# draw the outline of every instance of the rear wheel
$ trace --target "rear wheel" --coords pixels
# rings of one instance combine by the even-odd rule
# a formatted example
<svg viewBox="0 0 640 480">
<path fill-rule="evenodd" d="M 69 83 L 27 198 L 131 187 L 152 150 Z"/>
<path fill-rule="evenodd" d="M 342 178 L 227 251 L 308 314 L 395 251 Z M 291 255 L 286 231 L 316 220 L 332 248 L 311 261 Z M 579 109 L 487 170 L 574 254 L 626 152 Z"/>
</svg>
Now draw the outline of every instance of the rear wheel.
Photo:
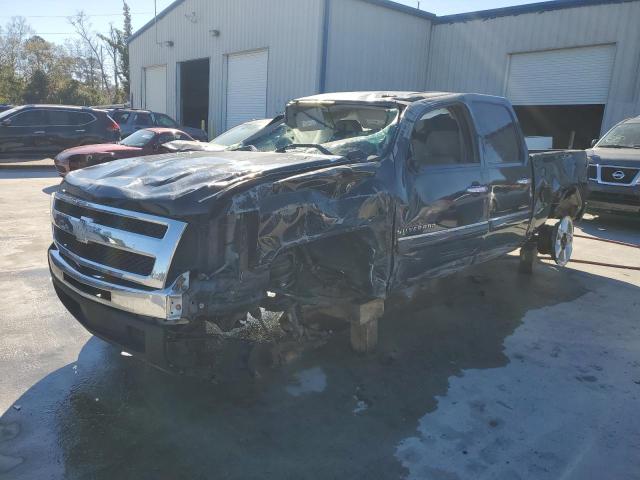
<svg viewBox="0 0 640 480">
<path fill-rule="evenodd" d="M 553 228 L 551 238 L 551 253 L 552 257 L 557 264 L 561 266 L 565 266 L 570 261 L 572 253 L 573 247 L 574 230 L 572 218 L 565 215 Z"/>
</svg>

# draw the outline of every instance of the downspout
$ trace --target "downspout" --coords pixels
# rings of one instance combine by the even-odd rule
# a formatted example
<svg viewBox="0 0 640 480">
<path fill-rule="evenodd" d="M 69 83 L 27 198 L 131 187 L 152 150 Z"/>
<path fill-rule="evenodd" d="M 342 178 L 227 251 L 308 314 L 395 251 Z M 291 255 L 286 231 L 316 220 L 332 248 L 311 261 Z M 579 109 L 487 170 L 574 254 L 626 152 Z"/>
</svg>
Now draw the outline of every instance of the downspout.
<svg viewBox="0 0 640 480">
<path fill-rule="evenodd" d="M 319 93 L 325 93 L 326 89 L 328 54 L 329 29 L 330 25 L 331 3 L 332 0 L 324 0 L 323 26 L 322 27 L 322 44 L 319 86 Z"/>
</svg>

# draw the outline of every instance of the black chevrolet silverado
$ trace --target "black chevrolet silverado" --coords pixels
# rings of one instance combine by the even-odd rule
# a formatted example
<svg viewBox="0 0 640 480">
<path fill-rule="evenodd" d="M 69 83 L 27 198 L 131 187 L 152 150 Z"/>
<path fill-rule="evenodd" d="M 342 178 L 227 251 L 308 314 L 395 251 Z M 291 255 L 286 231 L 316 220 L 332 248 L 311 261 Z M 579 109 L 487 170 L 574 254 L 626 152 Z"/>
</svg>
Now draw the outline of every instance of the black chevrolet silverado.
<svg viewBox="0 0 640 480">
<path fill-rule="evenodd" d="M 640 217 L 640 117 L 633 117 L 625 120 L 616 125 L 599 140 L 594 142 L 593 148 L 587 151 L 589 162 L 588 172 L 589 186 L 588 210 L 598 212 L 626 213 Z"/>
<path fill-rule="evenodd" d="M 562 266 L 572 254 L 573 220 L 582 216 L 587 178 L 587 162 L 585 152 L 557 152 L 529 155 L 512 107 L 504 98 L 472 94 L 393 92 L 321 94 L 291 102 L 286 108 L 286 125 L 234 151 L 169 154 L 118 161 L 69 173 L 52 200 L 53 243 L 48 253 L 54 288 L 64 305 L 90 332 L 168 371 L 187 371 L 192 367 L 223 364 L 225 345 L 268 342 L 274 339 L 264 335 L 274 318 L 278 332 L 297 338 L 307 335 L 319 314 L 349 320 L 353 347 L 363 352 L 375 345 L 377 320 L 389 295 L 438 276 L 446 275 L 519 249 L 522 270 L 529 270 L 537 251 L 549 254 Z"/>
</svg>

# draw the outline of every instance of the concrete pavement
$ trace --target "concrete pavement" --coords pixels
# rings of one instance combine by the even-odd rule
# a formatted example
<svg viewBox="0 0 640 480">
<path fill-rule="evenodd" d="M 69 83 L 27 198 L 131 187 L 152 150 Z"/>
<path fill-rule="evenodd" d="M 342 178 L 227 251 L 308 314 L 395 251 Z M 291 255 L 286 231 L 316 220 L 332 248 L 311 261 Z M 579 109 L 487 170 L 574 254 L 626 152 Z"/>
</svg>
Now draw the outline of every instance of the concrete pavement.
<svg viewBox="0 0 640 480">
<path fill-rule="evenodd" d="M 413 302 L 392 304 L 381 324 L 379 352 L 364 357 L 351 354 L 347 330 L 336 332 L 327 344 L 257 382 L 217 386 L 171 377 L 146 367 L 86 333 L 60 305 L 50 286 L 45 253 L 50 240 L 49 196 L 60 180 L 50 172 L 0 172 L 0 293 L 3 307 L 0 311 L 0 480 L 43 479 L 324 479 L 331 478 L 396 479 L 591 479 L 640 477 L 640 418 L 637 414 L 640 397 L 640 272 L 574 264 L 565 269 L 541 262 L 533 276 L 518 275 L 514 257 L 508 257 L 428 285 Z M 616 258 L 614 263 L 633 264 L 639 257 L 636 249 L 578 238 L 575 250 L 576 258 Z M 588 217 L 582 227 L 586 233 L 640 244 L 640 224 Z"/>
</svg>

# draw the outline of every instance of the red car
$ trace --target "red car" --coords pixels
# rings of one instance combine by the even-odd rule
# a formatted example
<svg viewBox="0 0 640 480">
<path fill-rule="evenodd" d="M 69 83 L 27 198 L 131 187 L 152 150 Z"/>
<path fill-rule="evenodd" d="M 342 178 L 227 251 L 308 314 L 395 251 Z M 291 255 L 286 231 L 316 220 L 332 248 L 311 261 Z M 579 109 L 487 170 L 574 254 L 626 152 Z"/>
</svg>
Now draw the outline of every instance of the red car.
<svg viewBox="0 0 640 480">
<path fill-rule="evenodd" d="M 71 171 L 98 164 L 120 159 L 165 153 L 169 151 L 162 146 L 166 143 L 177 140 L 194 140 L 191 136 L 180 130 L 169 128 L 150 128 L 137 131 L 118 143 L 86 145 L 67 149 L 56 156 L 54 162 L 59 174 L 63 177 Z"/>
</svg>

